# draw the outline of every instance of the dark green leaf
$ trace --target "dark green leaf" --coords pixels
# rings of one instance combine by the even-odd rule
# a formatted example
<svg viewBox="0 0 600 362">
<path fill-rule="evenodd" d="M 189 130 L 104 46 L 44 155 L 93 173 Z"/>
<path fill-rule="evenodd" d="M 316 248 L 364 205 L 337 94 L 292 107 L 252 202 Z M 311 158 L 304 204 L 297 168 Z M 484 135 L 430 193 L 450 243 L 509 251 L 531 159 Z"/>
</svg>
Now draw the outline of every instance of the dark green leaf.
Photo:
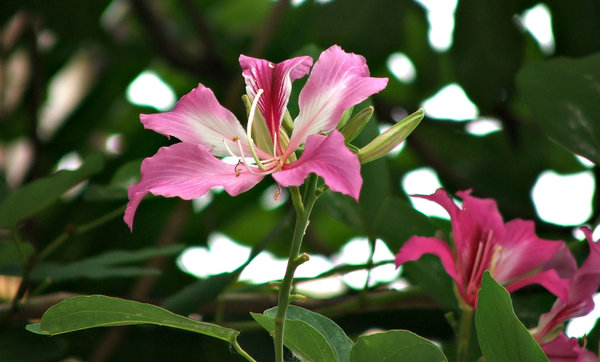
<svg viewBox="0 0 600 362">
<path fill-rule="evenodd" d="M 476 328 L 480 347 L 487 362 L 516 362 L 521 361 L 525 362 L 548 361 L 543 351 L 514 313 L 509 293 L 491 277 L 490 273 L 486 271 L 483 276 L 482 287 L 479 293 L 478 306 L 475 315 Z"/>
<path fill-rule="evenodd" d="M 459 82 L 464 88 L 469 97 L 486 113 L 495 109 L 506 97 L 506 93 L 513 89 L 514 76 L 520 66 L 524 49 L 524 38 L 514 21 L 515 9 L 513 5 L 516 1 L 496 0 L 483 2 L 476 0 L 460 0 L 456 10 L 456 23 L 451 51 L 455 72 Z"/>
<path fill-rule="evenodd" d="M 115 326 L 143 324 L 151 324 L 181 329 L 206 335 L 232 343 L 240 332 L 213 324 L 198 321 L 172 313 L 162 308 L 149 304 L 99 295 L 91 296 L 80 296 L 67 299 L 53 306 L 45 312 L 39 324 L 39 328 L 35 325 L 29 328 L 50 335 L 55 335 L 89 328 Z"/>
<path fill-rule="evenodd" d="M 147 248 L 134 251 L 112 251 L 97 256 L 66 264 L 62 264 L 51 262 L 45 262 L 37 264 L 32 271 L 31 278 L 35 280 L 41 280 L 50 279 L 55 282 L 69 279 L 84 278 L 99 279 L 113 277 L 132 277 L 144 275 L 154 275 L 160 273 L 156 270 L 147 268 L 128 266 L 118 266 L 120 265 L 133 263 L 147 260 L 156 256 L 161 256 L 172 255 L 180 252 L 184 246 L 180 244 L 177 244 L 162 248 Z"/>
<path fill-rule="evenodd" d="M 548 135 L 566 148 L 599 164 L 600 158 L 600 53 L 585 58 L 575 59 L 559 58 L 526 66 L 518 75 L 517 82 L 520 93 Z"/>
<path fill-rule="evenodd" d="M 17 242 L 19 243 L 18 247 L 14 242 L 0 242 L 0 267 L 3 266 L 14 263 L 22 262 L 23 260 L 28 258 L 33 254 L 34 250 L 33 246 L 29 243 L 25 242 Z"/>
<path fill-rule="evenodd" d="M 306 322 L 301 320 L 286 320 L 284 335 L 284 345 L 296 355 L 305 360 L 314 361 L 321 361 L 325 362 L 332 361 L 337 361 L 333 347 L 329 344 L 325 336 L 316 329 Z M 252 317 L 264 328 L 272 334 L 274 330 L 274 322 L 273 318 L 263 314 L 251 313 Z"/>
<path fill-rule="evenodd" d="M 392 331 L 361 336 L 352 349 L 351 354 L 350 361 L 354 362 L 371 361 L 404 361 L 408 362 L 421 361 L 448 361 L 443 353 L 439 348 L 429 341 L 411 332 L 402 330 L 390 330 Z"/>
<path fill-rule="evenodd" d="M 0 205 L 0 228 L 5 228 L 10 227 L 42 210 L 58 199 L 65 192 L 78 183 L 84 180 L 102 169 L 103 165 L 103 157 L 99 154 L 95 154 L 84 161 L 83 165 L 78 170 L 70 171 L 66 170 L 60 171 L 53 175 L 32 182 L 22 187 L 6 197 Z"/>
<path fill-rule="evenodd" d="M 322 315 L 300 307 L 294 306 L 289 306 L 287 313 L 286 320 L 298 320 L 306 322 L 313 328 L 322 334 L 335 353 L 336 361 L 344 362 L 349 361 L 350 355 L 350 351 L 353 345 L 352 341 L 337 324 L 330 319 Z M 277 307 L 265 311 L 264 315 L 273 318 L 277 315 Z M 297 341 L 294 343 L 297 344 L 301 342 Z"/>
</svg>

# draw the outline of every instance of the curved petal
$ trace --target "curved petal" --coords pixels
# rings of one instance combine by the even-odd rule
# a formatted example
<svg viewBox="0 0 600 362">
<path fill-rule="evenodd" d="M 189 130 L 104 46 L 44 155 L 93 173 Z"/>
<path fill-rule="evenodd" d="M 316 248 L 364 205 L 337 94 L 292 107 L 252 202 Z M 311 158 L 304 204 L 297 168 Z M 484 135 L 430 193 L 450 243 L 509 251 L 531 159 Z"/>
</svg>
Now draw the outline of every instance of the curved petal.
<svg viewBox="0 0 600 362">
<path fill-rule="evenodd" d="M 561 249 L 565 248 L 565 244 L 561 241 L 554 241 L 544 240 L 538 237 L 535 233 L 534 222 L 526 220 L 514 219 L 505 224 L 505 237 L 499 243 L 503 246 L 497 257 L 494 277 L 502 284 L 528 274 L 539 268 L 543 268 Z M 576 268 L 575 259 L 568 253 L 560 253 L 565 257 L 563 262 L 556 262 L 554 267 L 573 272 Z"/>
<path fill-rule="evenodd" d="M 294 123 L 294 128 L 286 154 L 293 152 L 300 144 L 304 143 L 309 135 L 329 132 L 336 127 L 344 110 L 361 102 L 373 94 L 382 90 L 387 84 L 387 78 L 377 78 L 369 77 L 369 71 L 364 57 L 351 53 L 346 53 L 339 46 L 334 45 L 322 53 L 315 64 L 307 81 L 299 96 L 299 104 L 300 112 Z"/>
<path fill-rule="evenodd" d="M 555 270 L 549 270 L 520 279 L 507 285 L 506 288 L 508 292 L 512 293 L 512 292 L 529 285 L 538 284 L 542 286 L 563 301 L 567 301 L 569 297 L 569 292 L 570 280 L 560 278 Z M 496 280 L 494 272 L 492 274 Z"/>
<path fill-rule="evenodd" d="M 437 203 L 446 209 L 450 216 L 451 220 L 453 238 L 457 255 L 457 263 L 464 272 L 468 274 L 471 267 L 475 266 L 478 253 L 481 243 L 491 244 L 487 246 L 488 250 L 494 250 L 498 239 L 504 237 L 504 231 L 503 220 L 497 208 L 495 201 L 491 199 L 482 199 L 470 196 L 471 190 L 461 191 L 457 192 L 457 196 L 463 199 L 460 209 L 455 202 L 444 189 L 438 189 L 433 195 L 414 195 L 412 196 L 423 198 Z"/>
<path fill-rule="evenodd" d="M 304 151 L 298 160 L 284 166 L 283 170 L 272 174 L 273 178 L 282 186 L 297 186 L 301 185 L 310 173 L 314 173 L 322 177 L 331 190 L 352 196 L 354 199 L 358 200 L 362 183 L 362 178 L 360 172 L 360 163 L 357 156 L 353 153 L 345 146 L 344 137 L 339 131 L 335 130 L 329 136 L 315 135 L 311 135 L 308 139 Z"/>
<path fill-rule="evenodd" d="M 201 84 L 196 88 L 181 98 L 172 111 L 163 113 L 140 115 L 141 121 L 146 128 L 167 136 L 174 136 L 184 142 L 204 145 L 214 156 L 229 156 L 230 154 L 224 144 L 226 142 L 230 149 L 237 154 L 239 147 L 234 140 L 240 139 L 245 155 L 250 155 L 245 131 L 235 116 L 228 110 L 220 105 L 212 91 Z"/>
<path fill-rule="evenodd" d="M 293 58 L 282 62 L 278 64 L 274 64 L 266 60 L 249 57 L 244 55 L 240 55 L 239 62 L 243 70 L 242 74 L 245 79 L 248 95 L 253 100 L 260 88 L 264 91 L 258 101 L 258 107 L 267 124 L 267 127 L 273 140 L 279 132 L 280 125 L 290 96 L 293 81 L 302 77 L 308 73 L 312 64 L 312 58 L 305 56 Z"/>
<path fill-rule="evenodd" d="M 454 256 L 448 244 L 440 239 L 429 237 L 413 236 L 404 243 L 395 257 L 395 264 L 397 267 L 409 261 L 413 261 L 418 259 L 425 254 L 432 254 L 439 257 L 445 270 L 457 283 L 462 284 L 457 273 Z"/>
<path fill-rule="evenodd" d="M 542 349 L 551 362 L 594 362 L 598 361 L 598 357 L 592 352 L 580 346 L 578 340 L 575 338 L 568 338 L 562 331 L 558 336 L 551 341 L 540 345 Z"/>
<path fill-rule="evenodd" d="M 227 164 L 212 156 L 204 146 L 181 142 L 168 147 L 161 147 L 154 156 L 147 158 L 142 162 L 141 171 L 142 176 L 140 182 L 128 188 L 129 200 L 123 219 L 132 230 L 134 215 L 138 205 L 147 193 L 169 197 L 178 197 L 187 200 L 199 197 L 205 194 L 209 189 L 220 186 L 233 196 L 248 190 L 258 183 L 264 177 L 251 174 L 241 166 L 236 169 L 235 165 Z"/>
</svg>

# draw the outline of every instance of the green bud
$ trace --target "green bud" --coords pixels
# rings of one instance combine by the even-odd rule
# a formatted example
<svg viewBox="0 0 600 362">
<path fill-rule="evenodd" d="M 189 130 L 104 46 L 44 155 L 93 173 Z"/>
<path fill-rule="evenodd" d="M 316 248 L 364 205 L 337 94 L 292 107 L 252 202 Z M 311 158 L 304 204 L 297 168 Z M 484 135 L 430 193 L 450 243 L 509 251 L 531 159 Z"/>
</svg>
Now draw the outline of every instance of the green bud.
<svg viewBox="0 0 600 362">
<path fill-rule="evenodd" d="M 252 137 L 255 144 L 261 149 L 269 153 L 273 152 L 273 142 L 271 138 L 270 133 L 267 127 L 266 122 L 258 110 L 255 114 L 252 126 Z M 247 95 L 243 94 L 242 98 L 246 111 L 247 117 L 249 117 L 250 110 L 252 105 L 252 102 Z"/>
<path fill-rule="evenodd" d="M 372 106 L 370 106 L 363 109 L 359 112 L 342 127 L 340 128 L 340 132 L 344 135 L 346 143 L 348 143 L 355 139 L 362 131 L 365 126 L 369 121 L 373 115 L 374 109 Z"/>
<path fill-rule="evenodd" d="M 294 123 L 290 113 L 288 109 L 286 108 L 283 118 L 283 120 L 282 125 L 284 130 L 289 134 L 291 134 L 294 127 Z"/>
<path fill-rule="evenodd" d="M 361 163 L 364 164 L 380 158 L 384 156 L 388 153 L 395 147 L 407 138 L 410 133 L 416 128 L 424 116 L 424 111 L 422 108 L 400 121 L 378 136 L 360 150 L 357 155 Z"/>
<path fill-rule="evenodd" d="M 341 117 L 339 123 L 338 121 L 337 129 L 341 129 L 347 122 L 352 114 L 354 106 L 351 106 L 344 111 Z"/>
</svg>

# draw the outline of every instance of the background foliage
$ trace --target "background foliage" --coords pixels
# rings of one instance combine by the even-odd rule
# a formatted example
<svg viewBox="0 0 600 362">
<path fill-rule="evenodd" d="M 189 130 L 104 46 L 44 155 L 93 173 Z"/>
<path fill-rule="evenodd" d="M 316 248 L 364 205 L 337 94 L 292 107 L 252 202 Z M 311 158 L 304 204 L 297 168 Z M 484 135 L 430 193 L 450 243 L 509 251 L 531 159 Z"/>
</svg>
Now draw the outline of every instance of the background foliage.
<svg viewBox="0 0 600 362">
<path fill-rule="evenodd" d="M 308 1 L 294 7 L 286 1 L 203 0 L 7 1 L 0 3 L 1 46 L 0 57 L 0 278 L 0 360 L 50 360 L 71 357 L 93 360 L 234 360 L 238 357 L 221 341 L 160 327 L 125 327 L 95 329 L 49 338 L 28 333 L 23 326 L 61 299 L 74 294 L 105 294 L 162 305 L 176 313 L 199 313 L 206 320 L 243 330 L 237 340 L 258 360 L 271 360 L 270 338 L 249 315 L 275 306 L 275 293 L 267 285 L 253 286 L 235 282 L 243 268 L 200 281 L 179 270 L 173 260 L 185 246 L 206 245 L 208 235 L 217 231 L 259 251 L 265 248 L 285 257 L 291 232 L 289 206 L 266 211 L 256 204 L 271 180 L 235 198 L 219 193 L 202 212 L 193 212 L 190 203 L 175 199 L 154 198 L 143 203 L 136 216 L 135 232 L 131 234 L 121 219 L 128 184 L 138 176 L 140 160 L 173 141 L 143 129 L 137 115 L 157 110 L 131 105 L 124 96 L 129 83 L 144 70 L 153 70 L 181 96 L 201 82 L 215 91 L 218 99 L 243 120 L 243 84 L 236 58 L 243 53 L 277 62 L 303 53 L 315 57 L 332 43 L 366 57 L 373 76 L 390 77 L 389 87 L 372 99 L 376 115 L 363 134 L 365 142 L 378 132 L 375 123 L 393 123 L 391 112 L 410 113 L 446 84 L 459 83 L 484 116 L 498 118 L 504 130 L 480 137 L 465 132 L 465 123 L 425 118 L 400 154 L 362 167 L 365 181 L 359 204 L 339 195 L 329 194 L 317 203 L 303 250 L 331 256 L 354 235 L 381 238 L 394 253 L 411 234 L 430 235 L 449 226 L 442 221 L 431 221 L 411 208 L 400 181 L 407 172 L 427 165 L 435 170 L 449 192 L 472 187 L 475 196 L 495 198 L 506 220 L 517 217 L 535 220 L 540 237 L 572 241 L 572 229 L 540 222 L 529 195 L 540 172 L 549 169 L 564 173 L 585 170 L 574 156 L 574 152 L 600 163 L 600 55 L 600 3 L 593 0 L 545 1 L 552 14 L 556 49 L 551 56 L 544 55 L 529 33 L 520 26 L 514 16 L 537 4 L 533 1 L 458 1 L 452 47 L 443 53 L 432 50 L 427 38 L 428 24 L 425 10 L 413 0 L 335 0 L 324 4 Z M 369 328 L 405 329 L 442 342 L 452 350 L 452 331 L 442 315 L 456 307 L 451 285 L 434 257 L 406 266 L 403 274 L 418 287 L 405 292 L 389 291 L 382 285 L 329 300 L 312 299 L 299 305 L 333 318 L 353 339 Z M 533 286 L 514 295 L 515 311 L 528 328 L 533 326 L 541 312 L 548 310 L 553 298 Z M 412 84 L 400 83 L 389 71 L 386 61 L 393 52 L 403 52 L 413 61 L 418 75 Z M 45 104 L 54 97 L 63 101 L 63 112 L 54 117 L 63 122 L 54 132 L 44 132 Z M 84 160 L 82 168 L 53 175 L 60 158 L 74 151 Z M 52 80 L 70 65 L 73 89 L 52 89 Z M 106 139 L 117 133 L 122 143 L 118 152 L 106 151 Z M 68 198 L 61 196 L 67 189 L 89 178 L 78 195 Z M 10 158 L 16 144 L 26 144 L 26 160 Z M 574 242 L 571 247 L 579 258 L 587 254 L 584 246 Z M 14 294 L 29 301 L 21 308 L 14 308 Z M 9 173 L 17 163 L 24 168 L 21 178 Z M 599 210 L 594 198 L 594 214 L 588 222 L 595 225 Z M 597 338 L 587 346 L 597 350 Z"/>
</svg>

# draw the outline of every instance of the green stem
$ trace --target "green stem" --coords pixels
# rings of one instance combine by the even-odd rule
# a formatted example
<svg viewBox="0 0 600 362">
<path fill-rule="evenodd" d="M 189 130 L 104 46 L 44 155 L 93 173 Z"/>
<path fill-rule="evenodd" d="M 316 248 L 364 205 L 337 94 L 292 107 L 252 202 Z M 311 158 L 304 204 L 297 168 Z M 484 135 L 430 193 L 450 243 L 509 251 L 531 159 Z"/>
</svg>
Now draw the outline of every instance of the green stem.
<svg viewBox="0 0 600 362">
<path fill-rule="evenodd" d="M 471 332 L 473 321 L 474 313 L 474 309 L 470 308 L 462 308 L 461 310 L 462 312 L 460 318 L 457 339 L 457 362 L 467 361 L 469 343 L 471 336 Z"/>
<path fill-rule="evenodd" d="M 291 245 L 285 276 L 279 287 L 278 304 L 277 314 L 274 319 L 275 327 L 274 335 L 275 359 L 278 362 L 283 362 L 284 351 L 283 347 L 285 320 L 288 307 L 290 303 L 290 295 L 294 274 L 297 267 L 308 259 L 299 255 L 304 235 L 309 223 L 309 219 L 312 208 L 317 198 L 316 192 L 317 177 L 313 174 L 306 183 L 306 193 L 304 203 L 297 187 L 289 187 L 292 198 L 292 202 L 296 211 L 296 222 Z"/>
<path fill-rule="evenodd" d="M 252 362 L 256 362 L 256 360 L 251 357 L 247 352 L 243 350 L 237 341 L 237 339 L 236 338 L 233 342 L 232 340 L 232 345 L 237 352 L 248 361 Z"/>
</svg>

